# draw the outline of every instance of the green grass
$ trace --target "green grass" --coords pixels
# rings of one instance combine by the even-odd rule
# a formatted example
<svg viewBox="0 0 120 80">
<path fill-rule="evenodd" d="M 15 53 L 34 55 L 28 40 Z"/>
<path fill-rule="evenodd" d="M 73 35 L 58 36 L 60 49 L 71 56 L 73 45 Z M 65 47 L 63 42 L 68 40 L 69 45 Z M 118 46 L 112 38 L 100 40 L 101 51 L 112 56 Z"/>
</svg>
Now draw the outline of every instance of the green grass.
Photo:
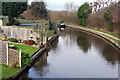
<svg viewBox="0 0 120 80">
<path fill-rule="evenodd" d="M 116 43 L 119 45 L 120 45 L 120 42 L 112 38 L 105 35 L 103 35 L 103 36 Z"/>
<path fill-rule="evenodd" d="M 37 50 L 38 52 L 39 48 L 36 48 L 32 46 L 19 44 L 9 43 L 9 45 L 15 45 L 13 46 L 17 47 L 17 50 L 18 52 L 20 48 L 22 51 L 22 53 L 26 53 L 29 54 L 30 58 Z"/>
<path fill-rule="evenodd" d="M 0 64 L 1 67 L 2 65 L 2 78 L 10 78 L 8 77 L 12 76 L 21 70 L 23 68 L 17 68 L 19 67 L 13 68 L 12 68 L 6 65 L 2 64 L 3 65 Z"/>
</svg>

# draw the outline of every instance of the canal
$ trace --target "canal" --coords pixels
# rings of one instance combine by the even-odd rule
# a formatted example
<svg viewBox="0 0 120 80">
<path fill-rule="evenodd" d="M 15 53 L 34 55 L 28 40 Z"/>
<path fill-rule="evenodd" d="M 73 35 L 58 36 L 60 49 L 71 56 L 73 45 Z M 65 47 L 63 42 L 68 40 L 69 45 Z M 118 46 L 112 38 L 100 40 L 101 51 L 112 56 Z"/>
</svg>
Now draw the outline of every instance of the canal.
<svg viewBox="0 0 120 80">
<path fill-rule="evenodd" d="M 74 29 L 66 28 L 66 30 L 61 32 L 59 38 L 51 45 L 51 49 L 48 51 L 47 51 L 40 56 L 39 57 L 35 62 L 31 68 L 27 71 L 23 73 L 20 77 L 23 78 L 118 78 L 118 54 L 120 54 L 115 48 L 105 41 L 90 34 Z"/>
</svg>

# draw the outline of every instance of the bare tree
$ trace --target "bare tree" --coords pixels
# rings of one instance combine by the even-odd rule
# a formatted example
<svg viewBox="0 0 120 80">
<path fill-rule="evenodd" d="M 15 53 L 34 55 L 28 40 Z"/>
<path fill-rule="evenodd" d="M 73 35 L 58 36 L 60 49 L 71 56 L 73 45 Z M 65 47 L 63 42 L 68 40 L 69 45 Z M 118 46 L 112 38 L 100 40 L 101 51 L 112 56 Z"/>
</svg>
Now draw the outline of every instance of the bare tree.
<svg viewBox="0 0 120 80">
<path fill-rule="evenodd" d="M 67 13 L 68 16 L 70 16 L 70 12 L 76 12 L 78 7 L 72 2 L 66 2 L 65 5 L 65 9 Z"/>
<path fill-rule="evenodd" d="M 67 14 L 68 17 L 69 15 L 70 10 L 70 6 L 69 2 L 66 2 L 65 7 Z"/>
</svg>

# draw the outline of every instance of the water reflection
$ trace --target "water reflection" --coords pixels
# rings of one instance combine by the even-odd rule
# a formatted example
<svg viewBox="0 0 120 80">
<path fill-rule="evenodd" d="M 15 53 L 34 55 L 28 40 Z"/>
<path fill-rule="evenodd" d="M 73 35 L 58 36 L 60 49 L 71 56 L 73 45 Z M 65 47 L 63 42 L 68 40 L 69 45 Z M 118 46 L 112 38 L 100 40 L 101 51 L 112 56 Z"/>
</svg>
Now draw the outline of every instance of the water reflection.
<svg viewBox="0 0 120 80">
<path fill-rule="evenodd" d="M 88 52 L 88 49 L 91 48 L 90 39 L 88 37 L 90 36 L 87 36 L 85 32 L 81 32 L 79 31 L 77 39 L 77 43 L 81 50 L 82 49 L 84 52 Z"/>
<path fill-rule="evenodd" d="M 47 67 L 49 67 L 49 64 L 47 64 L 47 57 L 48 53 L 47 50 L 44 54 L 43 53 L 39 59 L 37 59 L 37 61 L 34 65 L 33 67 L 35 72 L 36 72 L 37 76 L 39 74 L 41 76 L 42 76 L 46 75 L 49 71 Z"/>
<path fill-rule="evenodd" d="M 33 70 L 34 72 L 35 73 L 31 73 L 28 75 L 36 74 L 36 77 L 35 78 L 39 76 L 42 77 L 46 75 L 48 72 L 49 74 L 49 64 L 47 60 L 48 52 L 48 51 L 52 51 L 50 50 L 55 51 L 56 51 L 58 40 L 57 38 L 50 47 L 51 47 L 51 49 L 44 52 L 44 54 L 40 55 L 40 56 L 36 61 L 33 66 L 30 70 Z M 31 76 L 28 77 L 31 78 Z"/>
<path fill-rule="evenodd" d="M 51 45 L 51 49 L 49 50 L 56 50 L 57 46 L 57 44 L 59 41 L 58 37 Z"/>
<path fill-rule="evenodd" d="M 114 49 L 113 48 L 112 46 L 106 45 L 105 45 L 103 50 L 102 53 L 103 57 L 110 63 L 114 65 L 115 65 L 116 61 L 118 61 L 118 56 L 120 56 L 118 52 Z"/>
<path fill-rule="evenodd" d="M 50 50 L 46 52 L 38 58 L 31 69 L 22 76 L 20 77 L 29 78 L 117 78 L 118 76 L 118 57 L 120 53 L 112 46 L 101 39 L 97 37 L 87 33 L 74 29 L 66 28 L 66 30 L 60 33 L 60 37 L 51 45 L 51 49 Z"/>
<path fill-rule="evenodd" d="M 120 56 L 117 50 L 115 49 L 114 48 L 114 47 L 108 44 L 104 41 L 101 39 L 91 35 L 84 32 L 79 31 L 77 39 L 77 43 L 80 48 L 81 49 L 85 52 L 88 52 L 88 49 L 92 48 L 91 47 L 91 43 L 93 47 L 94 46 L 98 52 L 98 53 L 102 54 L 102 57 L 107 60 L 107 61 L 113 65 L 115 65 L 115 64 L 118 60 L 118 56 Z"/>
</svg>

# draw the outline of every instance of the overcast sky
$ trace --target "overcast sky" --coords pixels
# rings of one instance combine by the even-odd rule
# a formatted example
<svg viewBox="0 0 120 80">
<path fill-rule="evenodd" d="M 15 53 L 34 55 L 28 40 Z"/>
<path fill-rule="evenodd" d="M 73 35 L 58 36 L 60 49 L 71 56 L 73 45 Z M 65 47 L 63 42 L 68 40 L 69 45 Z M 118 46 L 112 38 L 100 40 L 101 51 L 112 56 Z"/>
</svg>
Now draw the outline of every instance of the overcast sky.
<svg viewBox="0 0 120 80">
<path fill-rule="evenodd" d="M 64 6 L 66 2 L 72 2 L 77 6 L 79 6 L 86 2 L 92 2 L 96 0 L 44 0 L 46 3 L 48 9 L 53 10 L 64 10 Z M 32 1 L 35 1 L 33 0 L 28 0 L 29 5 Z M 36 0 L 39 1 L 41 0 Z"/>
</svg>

